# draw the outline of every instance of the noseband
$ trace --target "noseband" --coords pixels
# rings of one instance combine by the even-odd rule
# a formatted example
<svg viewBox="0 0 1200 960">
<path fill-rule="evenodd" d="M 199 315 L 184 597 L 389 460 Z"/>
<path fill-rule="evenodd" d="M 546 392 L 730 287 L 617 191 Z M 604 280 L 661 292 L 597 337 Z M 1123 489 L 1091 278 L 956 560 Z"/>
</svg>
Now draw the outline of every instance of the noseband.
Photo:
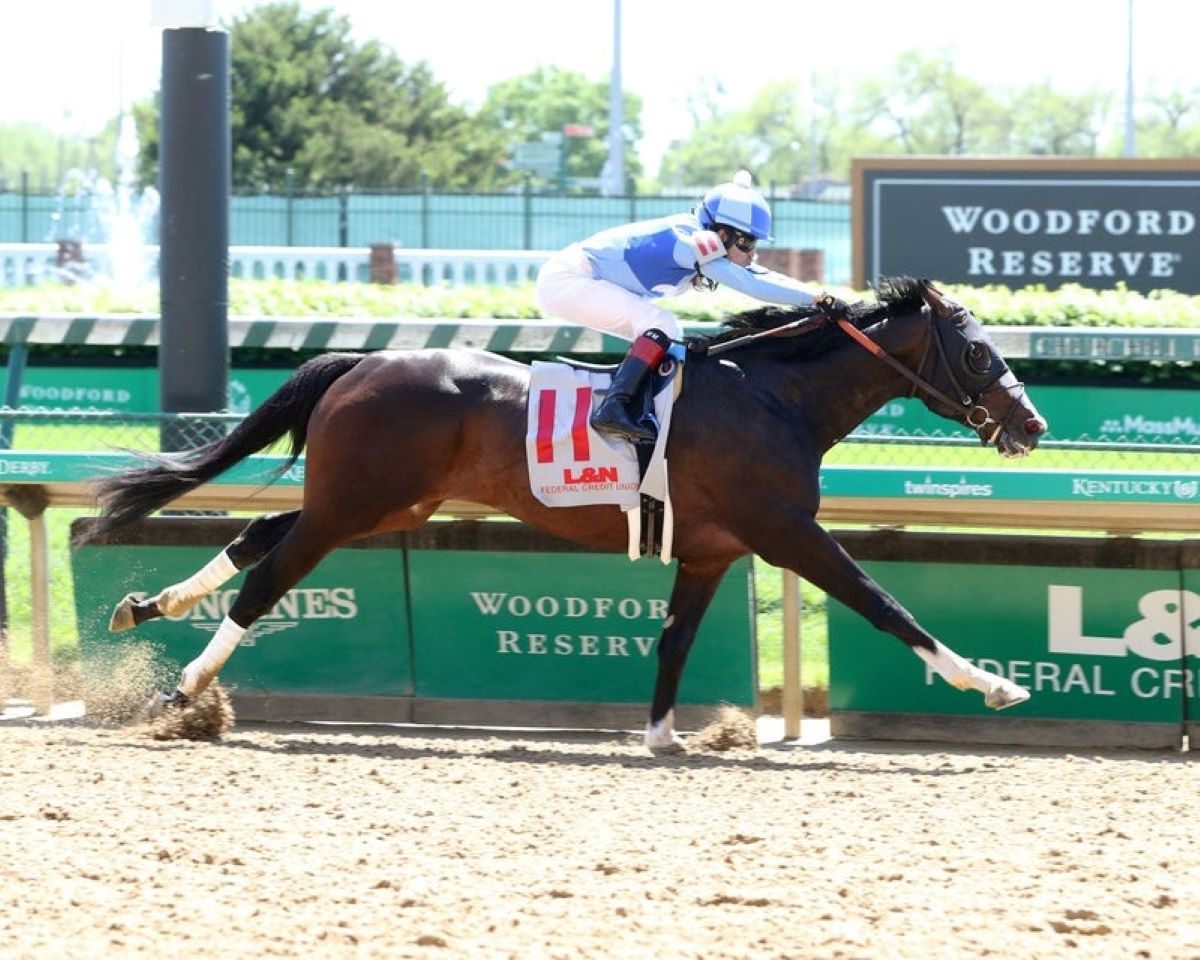
<svg viewBox="0 0 1200 960">
<path fill-rule="evenodd" d="M 947 356 L 940 329 L 939 319 L 930 308 L 924 307 L 921 314 L 929 320 L 931 335 L 916 371 L 904 365 L 842 315 L 835 318 L 838 325 L 855 341 L 913 383 L 912 396 L 920 390 L 939 400 L 951 409 L 961 407 L 965 411 L 959 421 L 975 431 L 984 445 L 992 444 L 1004 428 L 1025 389 L 1025 383 L 1018 381 L 1008 387 L 995 387 L 1003 373 L 984 384 L 973 397 L 962 386 Z M 938 359 L 958 397 L 957 401 L 922 376 L 930 351 L 930 341 L 936 345 Z M 982 402 L 983 398 L 1000 391 L 1010 395 L 1010 404 L 1002 419 L 996 420 Z M 953 322 L 956 318 L 970 316 L 965 308 L 959 306 L 946 320 Z M 995 426 L 990 433 L 984 434 L 989 426 Z"/>
</svg>

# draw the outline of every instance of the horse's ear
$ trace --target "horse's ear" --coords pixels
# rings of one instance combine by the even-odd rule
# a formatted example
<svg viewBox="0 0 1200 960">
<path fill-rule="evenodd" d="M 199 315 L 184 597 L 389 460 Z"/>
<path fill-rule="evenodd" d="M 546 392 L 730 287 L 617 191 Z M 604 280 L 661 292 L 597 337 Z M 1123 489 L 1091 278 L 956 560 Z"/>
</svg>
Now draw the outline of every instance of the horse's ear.
<svg viewBox="0 0 1200 960">
<path fill-rule="evenodd" d="M 953 307 L 948 304 L 943 294 L 929 280 L 922 280 L 922 297 L 938 316 L 945 316 L 953 312 Z"/>
</svg>

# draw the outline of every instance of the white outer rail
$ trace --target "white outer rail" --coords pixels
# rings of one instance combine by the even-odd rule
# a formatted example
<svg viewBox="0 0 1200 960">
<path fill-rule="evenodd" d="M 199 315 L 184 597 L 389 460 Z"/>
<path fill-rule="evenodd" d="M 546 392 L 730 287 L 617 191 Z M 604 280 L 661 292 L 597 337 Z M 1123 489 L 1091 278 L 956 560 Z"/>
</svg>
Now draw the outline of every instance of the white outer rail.
<svg viewBox="0 0 1200 960">
<path fill-rule="evenodd" d="M 554 251 L 519 250 L 394 249 L 394 260 L 401 281 L 437 285 L 461 286 L 471 284 L 508 286 L 534 282 L 539 267 Z M 275 278 L 292 280 L 305 279 L 352 282 L 369 281 L 370 247 L 234 246 L 229 249 L 229 268 L 231 277 L 258 279 Z M 24 286 L 70 276 L 109 275 L 113 273 L 112 249 L 103 243 L 83 247 L 84 263 L 59 267 L 57 243 L 0 243 L 0 287 Z M 158 244 L 147 244 L 141 251 L 147 276 L 156 273 L 159 251 Z"/>
</svg>

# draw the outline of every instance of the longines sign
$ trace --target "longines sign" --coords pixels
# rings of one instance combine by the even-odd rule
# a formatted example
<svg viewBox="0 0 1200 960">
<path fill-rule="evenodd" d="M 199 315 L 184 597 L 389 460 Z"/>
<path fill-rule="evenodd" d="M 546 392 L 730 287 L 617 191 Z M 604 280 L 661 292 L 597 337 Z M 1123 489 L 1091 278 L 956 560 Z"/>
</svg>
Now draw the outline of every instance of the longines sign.
<svg viewBox="0 0 1200 960">
<path fill-rule="evenodd" d="M 882 276 L 904 274 L 978 286 L 991 284 L 1019 288 L 1037 283 L 1052 288 L 1071 283 L 1093 288 L 1111 288 L 1121 283 L 1142 293 L 1161 288 L 1200 294 L 1200 163 L 1194 160 L 1138 161 L 1043 158 L 1000 159 L 879 157 L 856 159 L 853 164 L 854 282 L 860 289 Z"/>
</svg>

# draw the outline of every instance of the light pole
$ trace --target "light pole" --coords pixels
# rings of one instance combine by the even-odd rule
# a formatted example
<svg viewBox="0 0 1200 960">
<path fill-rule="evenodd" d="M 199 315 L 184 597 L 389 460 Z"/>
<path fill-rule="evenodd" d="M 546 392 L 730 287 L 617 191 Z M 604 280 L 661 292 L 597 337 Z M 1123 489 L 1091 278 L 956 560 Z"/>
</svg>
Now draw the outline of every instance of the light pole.
<svg viewBox="0 0 1200 960">
<path fill-rule="evenodd" d="M 1134 96 L 1134 69 L 1133 65 L 1134 57 L 1133 32 L 1134 22 L 1134 0 L 1127 0 L 1127 67 L 1126 88 L 1124 156 L 1130 159 L 1136 155 L 1135 142 Z"/>
<path fill-rule="evenodd" d="M 613 61 L 610 81 L 609 134 L 608 155 L 604 170 L 602 192 L 606 196 L 622 195 L 625 191 L 623 95 L 621 73 L 621 0 L 613 0 Z"/>
</svg>

